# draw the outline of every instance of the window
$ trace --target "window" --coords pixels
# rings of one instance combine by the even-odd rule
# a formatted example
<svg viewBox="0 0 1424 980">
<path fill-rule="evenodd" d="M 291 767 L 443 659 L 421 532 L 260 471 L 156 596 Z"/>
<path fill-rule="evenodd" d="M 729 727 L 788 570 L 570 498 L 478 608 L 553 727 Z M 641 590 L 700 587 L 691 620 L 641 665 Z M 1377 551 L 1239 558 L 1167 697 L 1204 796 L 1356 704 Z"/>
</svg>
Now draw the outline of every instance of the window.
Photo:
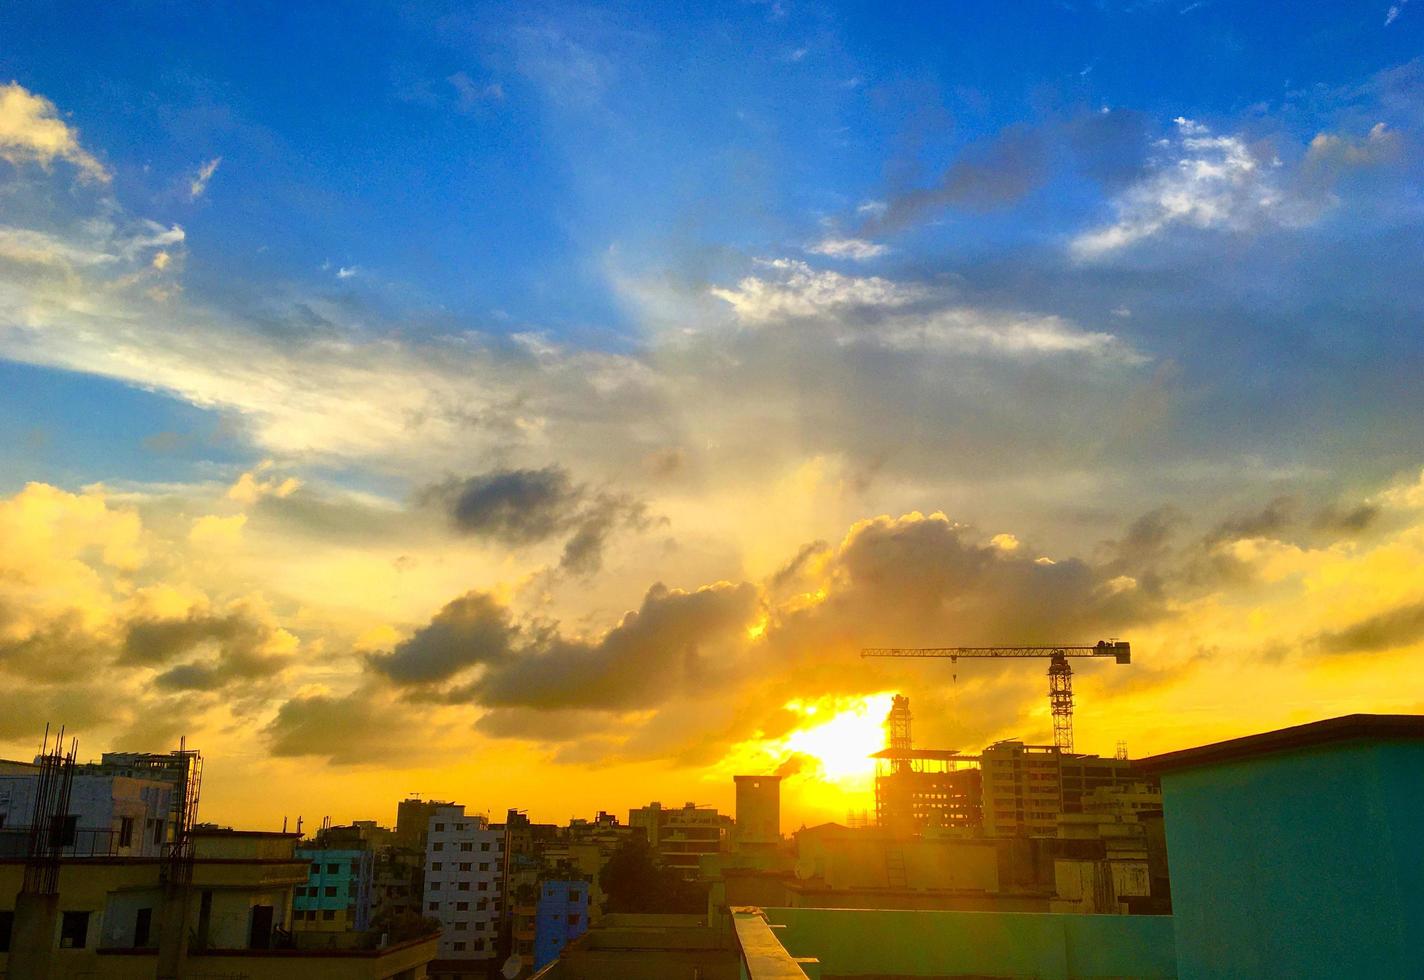
<svg viewBox="0 0 1424 980">
<path fill-rule="evenodd" d="M 488 899 L 479 899 L 476 906 L 478 910 L 482 911 L 486 909 L 488 905 Z"/>
<path fill-rule="evenodd" d="M 428 911 L 438 911 L 439 907 L 438 901 L 433 901 L 428 903 Z"/>
<path fill-rule="evenodd" d="M 469 906 L 468 902 L 463 901 L 456 903 L 456 911 L 467 911 Z"/>
<path fill-rule="evenodd" d="M 479 865 L 479 871 L 489 871 L 489 862 L 481 862 Z M 468 869 L 468 865 L 464 865 L 464 869 Z"/>
<path fill-rule="evenodd" d="M 434 826 L 434 830 L 437 832 L 443 832 L 445 828 L 444 823 L 436 823 Z"/>
<path fill-rule="evenodd" d="M 490 848 L 490 842 L 483 842 L 481 845 L 481 851 L 489 852 Z"/>
<path fill-rule="evenodd" d="M 82 949 L 86 947 L 87 934 L 90 912 L 86 911 L 64 911 L 62 915 L 60 938 L 60 948 L 69 949 Z"/>
<path fill-rule="evenodd" d="M 582 899 L 581 893 L 577 891 L 570 891 L 568 894 L 568 902 L 572 904 L 578 904 Z"/>
<path fill-rule="evenodd" d="M 134 825 L 134 818 L 130 817 L 121 817 L 118 838 L 118 846 L 127 848 L 132 846 Z"/>
<path fill-rule="evenodd" d="M 463 823 L 455 823 L 455 831 L 463 831 L 466 829 L 466 825 Z"/>
<path fill-rule="evenodd" d="M 317 863 L 314 863 L 311 865 L 310 876 L 320 876 L 321 872 L 321 865 Z"/>
<path fill-rule="evenodd" d="M 467 945 L 462 941 L 458 941 L 451 944 L 454 951 L 464 951 Z"/>
<path fill-rule="evenodd" d="M 459 891 L 469 891 L 469 881 L 460 881 L 457 886 Z"/>
<path fill-rule="evenodd" d="M 467 930 L 467 922 L 462 920 L 456 922 L 453 927 L 457 930 Z"/>
<path fill-rule="evenodd" d="M 56 818 L 52 827 L 52 835 L 55 844 L 61 847 L 74 846 L 77 835 L 77 815 L 66 815 Z"/>
<path fill-rule="evenodd" d="M 155 845 L 161 845 L 164 841 L 164 821 L 161 819 L 154 819 L 149 821 L 152 832 L 152 840 Z"/>
<path fill-rule="evenodd" d="M 437 881 L 434 881 L 429 883 L 431 890 L 440 890 L 441 882 Z"/>
<path fill-rule="evenodd" d="M 459 865 L 459 870 L 467 872 L 471 870 L 472 864 L 469 862 L 464 862 Z M 481 864 L 481 870 L 486 870 L 485 865 Z"/>
<path fill-rule="evenodd" d="M 441 871 L 443 866 L 441 862 L 433 862 L 430 867 L 430 871 Z"/>
<path fill-rule="evenodd" d="M 9 910 L 0 910 L 0 952 L 9 952 L 11 948 L 11 935 L 13 924 L 13 911 Z"/>
<path fill-rule="evenodd" d="M 483 891 L 488 891 L 488 882 L 482 881 L 478 885 L 478 890 Z M 468 884 L 467 882 L 463 884 Z"/>
<path fill-rule="evenodd" d="M 483 950 L 485 947 L 485 941 L 482 939 L 477 939 L 473 944 L 473 949 L 477 950 Z"/>
<path fill-rule="evenodd" d="M 329 863 L 327 866 L 327 874 L 336 875 L 340 873 L 340 865 L 336 863 Z"/>
<path fill-rule="evenodd" d="M 576 914 L 569 914 L 566 918 L 566 923 L 569 925 L 578 925 L 580 917 Z"/>
<path fill-rule="evenodd" d="M 438 852 L 443 851 L 443 843 L 439 842 L 435 842 L 432 847 L 433 851 Z"/>
<path fill-rule="evenodd" d="M 472 844 L 468 842 L 464 842 L 460 844 L 460 850 L 466 852 L 472 850 Z"/>
<path fill-rule="evenodd" d="M 326 886 L 324 889 L 324 893 L 326 897 L 335 897 L 337 893 L 337 889 L 336 886 Z"/>
</svg>

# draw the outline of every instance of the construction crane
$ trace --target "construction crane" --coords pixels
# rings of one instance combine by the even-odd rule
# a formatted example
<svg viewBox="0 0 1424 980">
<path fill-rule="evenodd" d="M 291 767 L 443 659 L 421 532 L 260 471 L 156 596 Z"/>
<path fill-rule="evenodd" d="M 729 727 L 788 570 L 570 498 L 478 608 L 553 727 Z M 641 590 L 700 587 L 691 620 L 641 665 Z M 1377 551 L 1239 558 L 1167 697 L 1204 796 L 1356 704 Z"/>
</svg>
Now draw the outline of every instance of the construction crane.
<svg viewBox="0 0 1424 980">
<path fill-rule="evenodd" d="M 1130 645 L 1127 641 L 1109 640 L 1090 645 L 1065 645 L 902 648 L 867 648 L 860 651 L 863 658 L 945 658 L 955 661 L 962 658 L 1048 658 L 1049 697 L 1054 729 L 1054 744 L 1062 752 L 1073 753 L 1072 715 L 1073 711 L 1072 671 L 1067 659 L 1077 657 L 1113 657 L 1118 664 L 1130 664 Z"/>
</svg>

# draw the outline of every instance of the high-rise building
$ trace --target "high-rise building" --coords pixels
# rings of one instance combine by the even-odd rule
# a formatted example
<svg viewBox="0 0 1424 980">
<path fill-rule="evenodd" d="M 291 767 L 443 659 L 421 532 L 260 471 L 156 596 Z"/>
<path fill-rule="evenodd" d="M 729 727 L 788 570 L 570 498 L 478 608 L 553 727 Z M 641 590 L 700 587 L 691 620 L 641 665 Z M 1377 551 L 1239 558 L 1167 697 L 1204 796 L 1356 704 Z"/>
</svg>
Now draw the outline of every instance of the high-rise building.
<svg viewBox="0 0 1424 980">
<path fill-rule="evenodd" d="M 739 846 L 773 845 L 781 841 L 780 826 L 780 782 L 782 777 L 778 775 L 764 775 L 758 776 L 738 775 L 733 777 L 736 791 L 735 840 Z"/>
<path fill-rule="evenodd" d="M 1054 746 L 1035 746 L 1008 739 L 989 746 L 982 752 L 984 832 L 992 836 L 1057 836 L 1060 815 L 1082 813 L 1084 797 L 1101 788 L 1130 785 L 1143 779 L 1133 774 L 1130 760 L 1064 752 Z"/>
<path fill-rule="evenodd" d="M 496 956 L 503 903 L 503 886 L 505 875 L 505 831 L 491 828 L 485 816 L 465 813 L 464 805 L 442 804 L 435 807 L 428 817 L 423 913 L 441 921 L 440 960 L 489 961 Z"/>
<path fill-rule="evenodd" d="M 533 966 L 536 971 L 558 957 L 566 945 L 586 932 L 589 924 L 589 882 L 577 879 L 549 879 L 541 883 L 536 913 Z"/>
</svg>

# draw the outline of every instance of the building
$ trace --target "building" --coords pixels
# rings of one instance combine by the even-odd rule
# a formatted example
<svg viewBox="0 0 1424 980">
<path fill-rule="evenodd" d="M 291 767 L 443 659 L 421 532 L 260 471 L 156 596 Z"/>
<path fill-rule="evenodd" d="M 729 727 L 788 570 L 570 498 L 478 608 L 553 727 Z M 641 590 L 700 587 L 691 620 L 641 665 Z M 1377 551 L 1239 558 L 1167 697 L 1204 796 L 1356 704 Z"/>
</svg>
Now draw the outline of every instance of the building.
<svg viewBox="0 0 1424 980">
<path fill-rule="evenodd" d="M 747 776 L 738 775 L 733 777 L 736 795 L 735 826 L 734 838 L 738 847 L 777 845 L 781 841 L 780 824 L 780 775 Z"/>
<path fill-rule="evenodd" d="M 1055 746 L 1034 746 L 1015 740 L 1005 740 L 988 747 L 981 753 L 983 830 L 989 836 L 1057 836 L 1059 815 L 1083 813 L 1083 797 L 1097 789 L 1140 782 L 1144 777 L 1133 772 L 1131 762 L 1124 758 L 1102 758 L 1098 756 L 1063 752 Z"/>
<path fill-rule="evenodd" d="M 397 807 L 397 818 L 393 844 L 423 855 L 426 849 L 426 838 L 430 818 L 439 808 L 451 806 L 450 802 L 430 801 L 415 798 L 409 798 L 399 801 Z"/>
<path fill-rule="evenodd" d="M 1209 977 L 1424 977 L 1424 839 L 1419 832 L 1419 814 L 1424 811 L 1424 715 L 1352 715 L 1152 757 L 1138 763 L 1142 771 L 1160 775 L 1170 868 L 1179 978 L 1186 980 Z"/>
<path fill-rule="evenodd" d="M 641 829 L 663 865 L 676 869 L 689 879 L 697 876 L 702 855 L 717 855 L 726 845 L 733 820 L 714 809 L 689 802 L 679 809 L 663 808 L 660 803 L 654 802 L 645 807 L 630 810 L 629 826 L 635 830 Z"/>
<path fill-rule="evenodd" d="M 500 924 L 503 920 L 503 892 L 505 876 L 505 831 L 492 828 L 484 815 L 466 814 L 464 805 L 442 803 L 429 814 L 424 885 L 424 914 L 441 922 L 439 961 L 432 971 L 444 976 L 460 975 L 461 967 L 472 968 L 493 960 L 497 954 Z"/>
<path fill-rule="evenodd" d="M 536 970 L 557 958 L 568 943 L 584 934 L 589 926 L 589 882 L 577 879 L 558 879 L 541 882 L 536 912 L 533 965 Z"/>
<path fill-rule="evenodd" d="M 370 927 L 373 899 L 374 875 L 374 855 L 368 849 L 334 849 L 319 847 L 298 847 L 296 856 L 309 862 L 309 873 L 306 883 L 295 889 L 293 912 L 293 931 L 327 932 L 364 931 Z"/>
<path fill-rule="evenodd" d="M 72 779 L 68 810 L 61 827 L 65 857 L 159 857 L 172 835 L 174 785 L 164 780 L 129 776 L 77 766 Z M 37 764 L 7 762 L 0 777 L 0 857 L 23 857 L 34 812 L 40 768 Z"/>
<path fill-rule="evenodd" d="M 308 863 L 295 855 L 296 834 L 200 829 L 194 831 L 190 886 L 174 887 L 166 874 L 171 862 L 155 856 L 64 857 L 59 861 L 53 895 L 25 892 L 26 859 L 0 857 L 0 976 L 137 980 L 161 975 L 257 977 L 290 980 L 421 978 L 438 950 L 435 935 L 420 935 L 378 946 L 375 937 L 354 937 L 348 948 L 305 949 L 290 927 L 295 888 L 308 879 Z M 179 964 L 176 974 L 159 974 L 163 964 Z"/>
<path fill-rule="evenodd" d="M 875 788 L 877 825 L 897 836 L 905 837 L 928 830 L 949 830 L 976 834 L 982 826 L 983 814 L 980 757 L 962 755 L 953 750 L 920 749 L 891 747 L 874 754 L 877 766 Z"/>
</svg>

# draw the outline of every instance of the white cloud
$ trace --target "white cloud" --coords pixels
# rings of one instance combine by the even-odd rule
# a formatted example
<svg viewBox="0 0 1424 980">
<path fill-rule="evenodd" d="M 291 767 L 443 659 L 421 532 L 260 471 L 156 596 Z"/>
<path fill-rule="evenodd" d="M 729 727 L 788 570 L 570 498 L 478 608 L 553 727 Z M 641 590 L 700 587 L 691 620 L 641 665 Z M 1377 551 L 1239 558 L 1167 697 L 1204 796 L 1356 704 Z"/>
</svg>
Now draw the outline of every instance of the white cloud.
<svg viewBox="0 0 1424 980">
<path fill-rule="evenodd" d="M 355 277 L 359 270 L 354 266 L 349 267 L 339 267 L 336 272 L 337 278 L 343 280 Z"/>
<path fill-rule="evenodd" d="M 467 112 L 484 103 L 501 102 L 506 98 L 502 85 L 496 81 L 480 85 L 464 71 L 457 71 L 445 79 L 455 89 L 459 110 Z"/>
<path fill-rule="evenodd" d="M 110 174 L 100 162 L 80 145 L 78 132 L 60 118 L 56 106 L 44 97 L 30 92 L 16 82 L 0 86 L 0 158 L 16 166 L 26 163 L 33 163 L 48 167 L 57 159 L 62 159 L 77 167 L 83 179 L 99 182 L 109 182 Z"/>
<path fill-rule="evenodd" d="M 1263 220 L 1281 220 L 1281 197 L 1271 168 L 1259 161 L 1239 136 L 1213 136 L 1207 127 L 1180 116 L 1176 119 L 1177 139 L 1158 141 L 1166 158 L 1158 161 L 1155 172 L 1123 193 L 1112 203 L 1117 216 L 1113 224 L 1076 236 L 1070 249 L 1078 259 L 1092 260 L 1156 235 L 1175 224 L 1207 229 L 1244 230 Z"/>
<path fill-rule="evenodd" d="M 1400 0 L 1400 2 L 1393 4 L 1388 8 L 1384 24 L 1385 26 L 1389 26 L 1396 21 L 1409 1 L 1410 0 Z"/>
<path fill-rule="evenodd" d="M 201 165 L 195 175 L 190 181 L 189 186 L 190 198 L 195 200 L 204 194 L 209 182 L 221 163 L 222 157 L 218 156 Z"/>
<path fill-rule="evenodd" d="M 807 247 L 808 252 L 835 258 L 863 261 L 882 256 L 889 251 L 889 247 L 883 244 L 856 238 L 844 238 L 828 237 Z"/>
<path fill-rule="evenodd" d="M 710 293 L 731 305 L 738 319 L 747 323 L 763 323 L 777 319 L 815 316 L 853 308 L 871 308 L 890 309 L 902 307 L 925 298 L 929 294 L 922 286 L 898 283 L 879 277 L 854 277 L 828 270 L 815 269 L 805 262 L 788 259 L 757 260 L 757 264 L 768 273 L 763 276 L 746 276 L 733 288 L 713 288 Z"/>
</svg>

